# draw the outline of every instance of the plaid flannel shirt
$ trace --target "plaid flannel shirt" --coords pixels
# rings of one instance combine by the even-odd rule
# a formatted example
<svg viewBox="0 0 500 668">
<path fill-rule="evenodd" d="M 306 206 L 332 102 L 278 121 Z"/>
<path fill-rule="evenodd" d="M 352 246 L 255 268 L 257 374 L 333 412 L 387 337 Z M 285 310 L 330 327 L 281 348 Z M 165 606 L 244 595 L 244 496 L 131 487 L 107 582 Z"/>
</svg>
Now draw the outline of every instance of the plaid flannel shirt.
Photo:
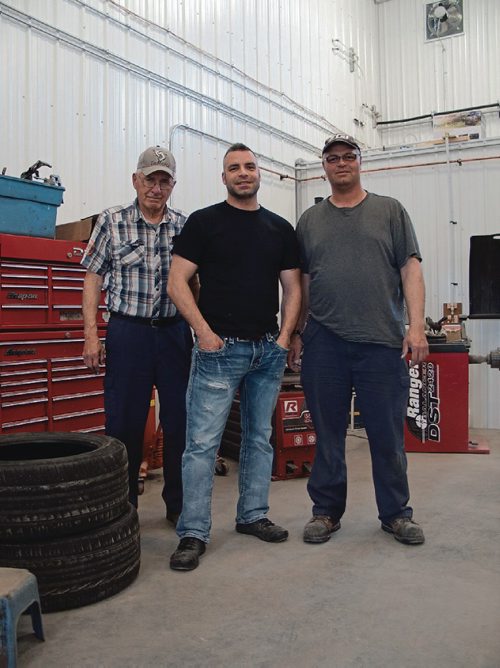
<svg viewBox="0 0 500 668">
<path fill-rule="evenodd" d="M 119 206 L 107 209 L 99 216 L 83 257 L 81 264 L 88 270 L 104 277 L 103 287 L 106 291 L 106 304 L 109 311 L 128 316 L 136 316 L 148 318 L 174 316 L 177 309 L 167 295 L 166 288 L 171 261 L 174 238 L 179 235 L 187 217 L 180 212 L 172 209 L 166 209 L 163 220 L 158 224 L 147 223 L 142 217 L 136 200 L 128 206 Z"/>
</svg>

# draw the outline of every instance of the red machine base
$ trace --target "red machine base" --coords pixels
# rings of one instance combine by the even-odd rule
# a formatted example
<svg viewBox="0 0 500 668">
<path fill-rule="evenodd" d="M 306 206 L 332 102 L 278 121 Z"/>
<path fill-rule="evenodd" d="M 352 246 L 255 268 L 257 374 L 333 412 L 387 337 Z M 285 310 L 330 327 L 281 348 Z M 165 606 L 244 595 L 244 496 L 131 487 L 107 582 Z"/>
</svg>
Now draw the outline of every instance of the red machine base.
<svg viewBox="0 0 500 668">
<path fill-rule="evenodd" d="M 468 447 L 466 451 L 471 454 L 490 454 L 490 449 L 486 441 L 468 441 Z"/>
<path fill-rule="evenodd" d="M 454 345 L 430 345 L 430 354 L 426 361 L 409 369 L 410 379 L 410 389 L 406 414 L 404 439 L 406 452 L 420 452 L 489 454 L 489 448 L 485 443 L 473 442 L 469 436 L 468 414 L 469 410 L 468 396 L 469 390 L 469 367 L 468 350 L 465 345 L 458 343 Z"/>
</svg>

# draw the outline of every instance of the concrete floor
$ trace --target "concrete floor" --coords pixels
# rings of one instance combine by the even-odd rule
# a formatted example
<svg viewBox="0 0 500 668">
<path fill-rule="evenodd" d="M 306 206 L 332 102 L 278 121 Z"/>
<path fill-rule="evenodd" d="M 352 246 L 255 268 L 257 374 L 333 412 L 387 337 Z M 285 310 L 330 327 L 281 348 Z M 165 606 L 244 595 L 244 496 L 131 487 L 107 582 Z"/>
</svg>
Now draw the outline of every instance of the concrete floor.
<svg viewBox="0 0 500 668">
<path fill-rule="evenodd" d="M 170 571 L 167 559 L 178 543 L 174 530 L 165 524 L 160 496 L 161 482 L 157 471 L 148 481 L 140 503 L 142 558 L 140 576 L 128 589 L 102 602 L 79 609 L 43 615 L 47 642 L 41 643 L 32 636 L 28 617 L 19 620 L 19 664 L 21 668 L 235 667 L 434 668 L 498 668 L 500 664 L 500 431 L 472 432 L 473 438 L 484 437 L 490 443 L 491 455 L 413 453 L 408 455 L 414 517 L 424 526 L 427 542 L 422 546 L 403 546 L 381 530 L 377 519 L 366 440 L 357 436 L 348 438 L 349 491 L 348 508 L 340 530 L 326 545 L 304 545 L 300 533 L 311 512 L 304 478 L 271 483 L 271 519 L 290 529 L 290 539 L 276 546 L 234 532 L 234 512 L 237 489 L 237 464 L 231 461 L 229 477 L 215 479 L 212 541 L 197 571 L 182 573 Z"/>
</svg>

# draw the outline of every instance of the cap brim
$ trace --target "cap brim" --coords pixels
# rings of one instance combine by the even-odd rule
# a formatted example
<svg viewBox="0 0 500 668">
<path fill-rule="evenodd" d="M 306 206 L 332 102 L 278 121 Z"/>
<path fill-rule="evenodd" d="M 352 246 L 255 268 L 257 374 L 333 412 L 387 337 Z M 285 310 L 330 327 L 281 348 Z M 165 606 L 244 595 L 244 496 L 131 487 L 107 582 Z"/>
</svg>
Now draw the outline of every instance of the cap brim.
<svg viewBox="0 0 500 668">
<path fill-rule="evenodd" d="M 350 146 L 355 149 L 359 151 L 361 151 L 360 150 L 359 146 L 353 143 L 346 140 L 335 140 L 329 143 L 330 144 L 325 145 L 322 151 L 322 155 L 334 145 L 337 144 L 344 144 Z"/>
<path fill-rule="evenodd" d="M 153 166 L 137 170 L 144 174 L 146 177 L 154 173 L 159 171 L 164 172 L 175 178 L 175 171 L 168 167 L 161 165 L 153 165 Z"/>
</svg>

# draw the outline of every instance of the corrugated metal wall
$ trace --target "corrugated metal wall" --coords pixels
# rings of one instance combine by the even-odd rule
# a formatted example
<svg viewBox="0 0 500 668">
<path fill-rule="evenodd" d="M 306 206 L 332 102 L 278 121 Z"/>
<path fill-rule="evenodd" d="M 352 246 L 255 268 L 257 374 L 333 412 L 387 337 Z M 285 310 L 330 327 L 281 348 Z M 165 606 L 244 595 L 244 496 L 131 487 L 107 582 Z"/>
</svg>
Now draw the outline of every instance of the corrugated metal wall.
<svg viewBox="0 0 500 668">
<path fill-rule="evenodd" d="M 352 133 L 367 147 L 393 147 L 385 156 L 367 155 L 365 166 L 390 156 L 390 163 L 421 159 L 421 151 L 442 152 L 442 148 L 414 148 L 434 137 L 430 113 L 493 103 L 498 100 L 500 87 L 498 59 L 500 4 L 497 0 L 464 0 L 465 35 L 429 43 L 424 40 L 424 1 L 414 0 L 125 0 L 0 0 L 0 116 L 4 125 L 0 138 L 0 165 L 16 176 L 38 158 L 51 163 L 67 189 L 57 222 L 74 220 L 132 198 L 131 177 L 138 154 L 150 144 L 170 144 L 179 164 L 179 179 L 171 203 L 188 212 L 225 196 L 220 181 L 222 155 L 230 143 L 243 140 L 257 151 L 264 169 L 261 202 L 295 222 L 297 213 L 311 202 L 313 193 L 328 194 L 328 188 L 298 184 L 292 177 L 319 174 L 316 159 L 326 136 L 338 129 Z M 450 274 L 459 275 L 462 287 L 456 295 L 466 301 L 466 240 L 479 229 L 494 231 L 498 207 L 497 162 L 493 161 L 460 172 L 467 185 L 453 177 L 453 197 L 448 196 L 449 173 L 446 168 L 365 174 L 368 187 L 400 197 L 416 221 L 426 259 L 430 315 L 439 316 L 441 303 L 449 298 Z M 472 368 L 472 425 L 500 427 L 497 372 Z M 473 323 L 469 329 L 478 353 L 500 345 L 497 323 Z M 458 194 L 456 214 L 461 219 L 454 267 L 446 219 Z M 498 107 L 484 110 L 481 132 L 486 139 L 500 136 Z M 377 123 L 426 114 L 424 119 L 384 126 Z M 491 144 L 478 142 L 478 154 L 498 149 Z M 305 161 L 310 167 L 296 171 L 295 161 Z"/>
</svg>

